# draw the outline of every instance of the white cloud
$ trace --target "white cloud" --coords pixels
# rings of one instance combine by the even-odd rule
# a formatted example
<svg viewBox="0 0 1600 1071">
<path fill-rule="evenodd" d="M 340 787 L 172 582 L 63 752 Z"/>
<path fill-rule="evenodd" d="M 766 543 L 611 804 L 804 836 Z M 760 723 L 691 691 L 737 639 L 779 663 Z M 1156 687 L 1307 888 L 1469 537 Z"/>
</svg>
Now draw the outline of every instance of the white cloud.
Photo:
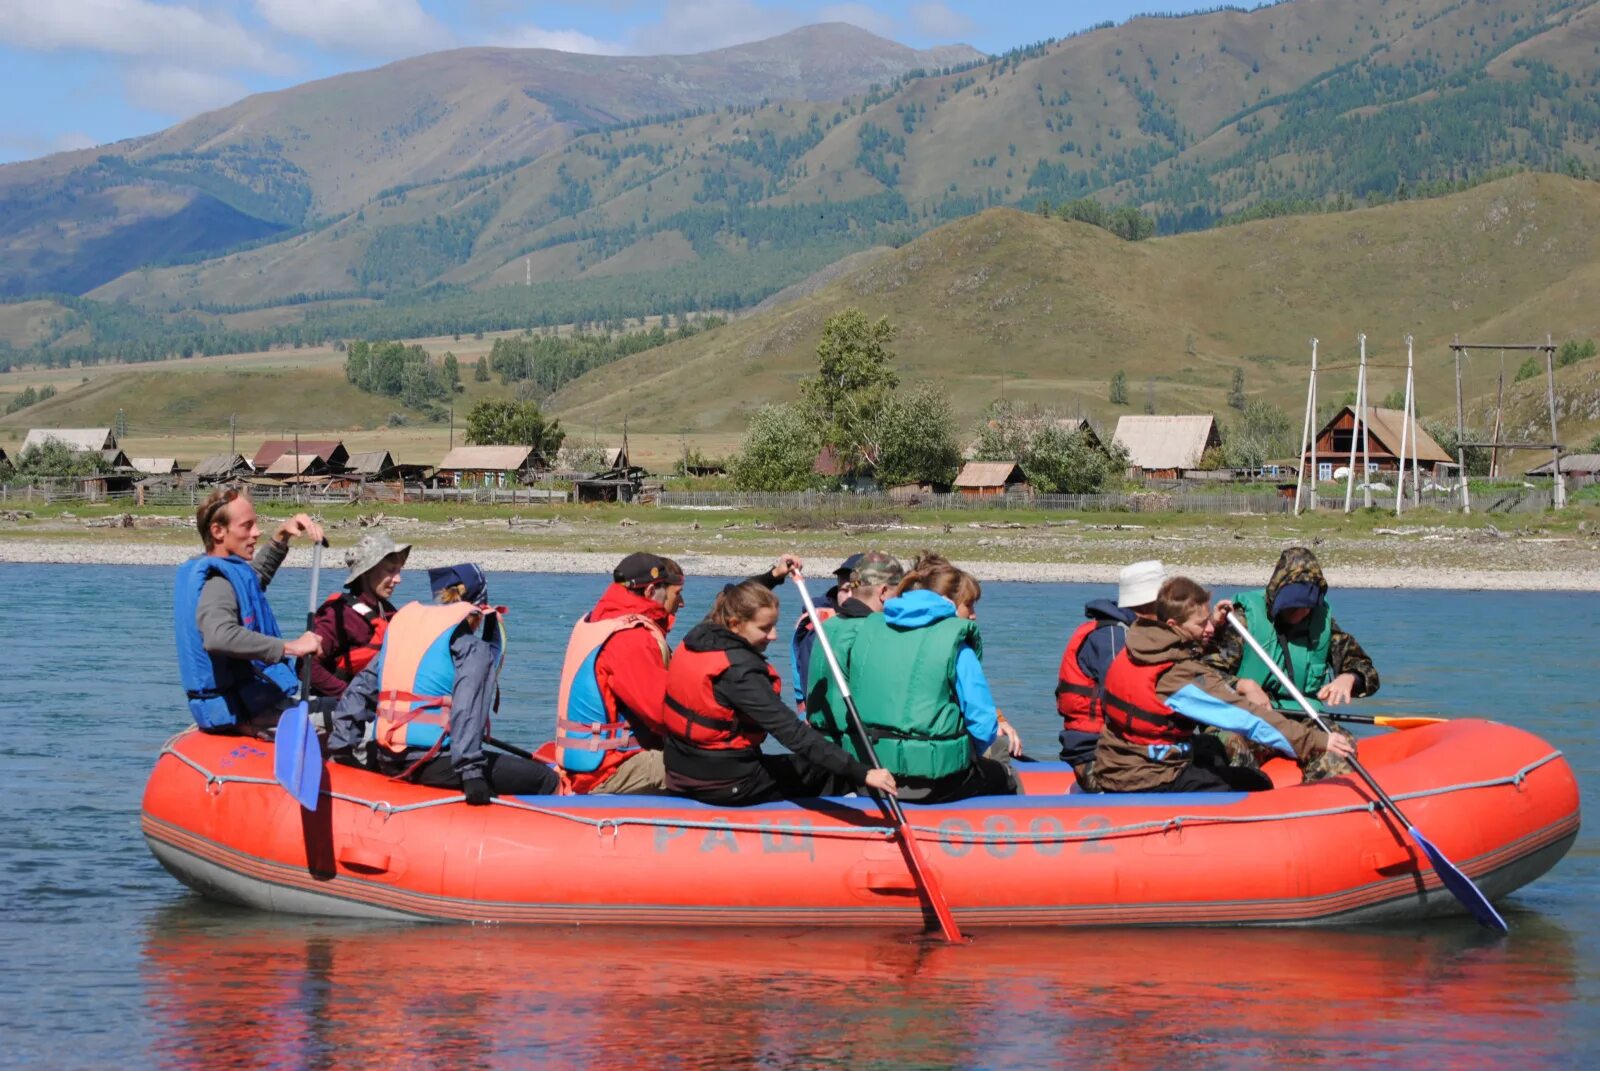
<svg viewBox="0 0 1600 1071">
<path fill-rule="evenodd" d="M 912 21 L 918 33 L 927 37 L 944 40 L 953 40 L 968 34 L 976 27 L 973 20 L 943 3 L 932 2 L 915 4 L 910 11 Z"/>
<path fill-rule="evenodd" d="M 39 51 L 79 49 L 142 58 L 181 59 L 219 66 L 237 66 L 280 74 L 292 68 L 291 60 L 267 46 L 231 18 L 189 6 L 137 0 L 0 0 L 0 41 L 11 47 Z"/>
<path fill-rule="evenodd" d="M 816 13 L 815 22 L 844 22 L 883 37 L 892 37 L 897 29 L 893 19 L 862 3 L 843 3 L 825 6 Z"/>
<path fill-rule="evenodd" d="M 255 9 L 267 23 L 284 34 L 304 39 L 325 49 L 381 56 L 405 55 L 451 47 L 456 43 L 450 30 L 424 11 L 417 0 L 255 0 Z"/>
<path fill-rule="evenodd" d="M 482 43 L 498 47 L 551 49 L 564 52 L 600 55 L 616 55 L 627 51 L 622 45 L 602 40 L 575 30 L 552 30 L 529 24 L 494 32 Z"/>
<path fill-rule="evenodd" d="M 154 66 L 140 65 L 127 72 L 125 82 L 129 98 L 135 105 L 148 110 L 181 119 L 235 102 L 248 94 L 246 87 L 226 77 L 207 72 L 169 65 Z"/>
<path fill-rule="evenodd" d="M 99 144 L 98 140 L 85 133 L 74 131 L 60 134 L 52 139 L 51 152 L 73 151 L 91 148 Z"/>
</svg>

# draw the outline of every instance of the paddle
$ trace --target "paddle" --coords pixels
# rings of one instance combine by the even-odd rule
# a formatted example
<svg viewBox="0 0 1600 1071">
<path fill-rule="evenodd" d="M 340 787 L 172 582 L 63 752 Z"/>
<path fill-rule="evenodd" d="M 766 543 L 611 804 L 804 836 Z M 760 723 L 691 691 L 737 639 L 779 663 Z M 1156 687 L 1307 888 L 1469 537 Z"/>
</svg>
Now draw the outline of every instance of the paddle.
<svg viewBox="0 0 1600 1071">
<path fill-rule="evenodd" d="M 951 943 L 961 943 L 963 938 L 932 872 L 926 864 L 916 837 L 897 798 L 890 793 L 880 793 L 874 790 L 872 794 L 884 808 L 894 824 L 911 872 L 945 939 Z M 878 768 L 880 764 L 850 692 L 847 681 L 836 658 L 803 578 L 797 571 L 790 574 L 797 587 L 834 680 L 840 690 L 846 708 L 851 730 L 862 749 L 862 756 L 870 767 Z"/>
<path fill-rule="evenodd" d="M 302 701 L 281 713 L 274 739 L 274 777 L 308 812 L 318 808 L 323 760 L 320 743 L 311 721 L 309 706 L 312 655 L 302 656 L 300 668 L 302 692 Z M 322 550 L 326 541 L 320 541 L 312 547 L 312 570 L 306 628 L 312 632 L 317 605 Z"/>
<path fill-rule="evenodd" d="M 1438 717 L 1420 716 L 1389 716 L 1381 715 L 1375 716 L 1329 711 L 1323 711 L 1323 717 L 1331 721 L 1371 725 L 1401 730 L 1420 728 L 1429 725 L 1446 723 L 1448 719 Z"/>
<path fill-rule="evenodd" d="M 1429 859 L 1443 884 L 1484 927 L 1503 933 L 1510 931 L 1508 925 L 1478 887 L 1413 826 L 1400 809 L 1354 756 L 1347 760 L 1386 809 L 1391 812 Z M 1228 619 L 1230 625 L 1268 667 L 1282 686 L 1323 731 L 1331 732 L 1328 725 L 1290 680 L 1274 659 L 1270 657 L 1237 616 L 1230 613 Z"/>
</svg>

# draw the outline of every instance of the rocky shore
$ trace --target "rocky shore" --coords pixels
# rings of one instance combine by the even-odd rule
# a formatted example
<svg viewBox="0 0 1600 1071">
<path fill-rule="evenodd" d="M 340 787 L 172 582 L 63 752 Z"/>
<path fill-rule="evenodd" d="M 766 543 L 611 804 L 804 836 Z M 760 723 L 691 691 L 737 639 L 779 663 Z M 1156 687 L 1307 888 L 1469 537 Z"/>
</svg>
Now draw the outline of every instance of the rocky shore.
<svg viewBox="0 0 1600 1071">
<path fill-rule="evenodd" d="M 1329 560 L 1326 574 L 1334 587 L 1407 589 L 1600 591 L 1600 570 L 1567 568 L 1511 569 L 1412 564 L 1388 566 L 1344 564 Z M 125 532 L 122 539 L 37 540 L 18 538 L 0 540 L 0 563 L 174 566 L 194 554 L 194 546 L 129 539 Z M 617 551 L 520 550 L 462 543 L 446 547 L 417 546 L 410 561 L 414 568 L 427 568 L 472 559 L 492 571 L 605 575 L 620 556 Z M 983 581 L 1112 583 L 1123 563 L 1139 551 L 1129 547 L 1108 563 L 956 559 Z M 678 552 L 675 556 L 691 576 L 745 576 L 757 571 L 772 561 L 771 555 L 733 554 L 697 554 Z M 1206 584 L 1245 585 L 1260 583 L 1273 561 L 1264 555 L 1259 565 L 1196 563 L 1189 568 L 1169 549 L 1164 556 L 1174 568 L 1184 568 Z M 309 567 L 309 552 L 296 547 L 286 565 Z M 339 569 L 337 551 L 325 558 L 325 568 Z M 1163 555 L 1157 546 L 1152 556 Z"/>
</svg>

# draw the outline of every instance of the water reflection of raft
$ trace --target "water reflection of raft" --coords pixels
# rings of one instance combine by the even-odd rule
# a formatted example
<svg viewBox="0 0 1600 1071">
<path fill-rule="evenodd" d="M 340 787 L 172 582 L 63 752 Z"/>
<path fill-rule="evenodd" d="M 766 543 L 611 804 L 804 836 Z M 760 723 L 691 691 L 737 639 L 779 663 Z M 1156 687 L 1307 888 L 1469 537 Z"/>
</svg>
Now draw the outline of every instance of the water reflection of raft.
<svg viewBox="0 0 1600 1071">
<path fill-rule="evenodd" d="M 327 768 L 319 811 L 305 813 L 272 779 L 271 745 L 189 731 L 168 742 L 147 785 L 141 824 L 154 854 L 177 878 L 208 895 L 274 911 L 361 917 L 563 923 L 730 925 L 917 925 L 923 911 L 898 846 L 871 800 L 830 799 L 726 810 L 666 797 L 521 797 L 474 809 L 454 797 L 341 766 Z M 906 809 L 961 925 L 1293 924 L 1386 920 L 1459 913 L 1459 906 L 1358 781 L 1343 778 L 1256 794 L 1060 795 L 1069 777 L 1057 763 L 1025 766 L 1029 796 Z M 1489 721 L 1459 721 L 1366 739 L 1362 760 L 1429 838 L 1492 898 L 1500 898 L 1549 870 L 1568 851 L 1579 829 L 1578 787 L 1563 755 L 1530 733 Z"/>
</svg>

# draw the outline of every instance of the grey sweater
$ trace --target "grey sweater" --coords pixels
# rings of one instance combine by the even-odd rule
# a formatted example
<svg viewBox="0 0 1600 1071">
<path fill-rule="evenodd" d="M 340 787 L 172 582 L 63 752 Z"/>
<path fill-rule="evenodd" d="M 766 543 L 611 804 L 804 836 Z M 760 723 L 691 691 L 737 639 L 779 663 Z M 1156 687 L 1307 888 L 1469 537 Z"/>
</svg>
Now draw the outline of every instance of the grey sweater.
<svg viewBox="0 0 1600 1071">
<path fill-rule="evenodd" d="M 213 575 L 205 581 L 196 611 L 196 620 L 204 648 L 209 653 L 246 661 L 257 660 L 270 664 L 283 661 L 285 640 L 247 629 L 241 624 L 239 604 L 231 583 L 225 576 Z M 266 547 L 258 552 L 251 563 L 263 589 L 267 588 L 288 553 L 288 544 L 270 540 Z"/>
</svg>

